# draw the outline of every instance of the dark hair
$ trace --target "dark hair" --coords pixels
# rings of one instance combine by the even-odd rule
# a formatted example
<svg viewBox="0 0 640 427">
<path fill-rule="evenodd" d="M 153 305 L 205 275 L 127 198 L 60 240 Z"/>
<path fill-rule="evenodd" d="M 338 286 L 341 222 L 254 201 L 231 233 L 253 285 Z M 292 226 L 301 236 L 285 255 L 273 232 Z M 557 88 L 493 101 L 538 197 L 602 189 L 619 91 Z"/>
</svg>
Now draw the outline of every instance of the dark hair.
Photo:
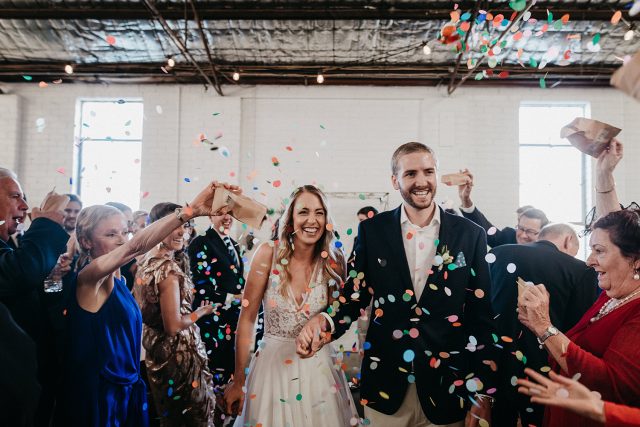
<svg viewBox="0 0 640 427">
<path fill-rule="evenodd" d="M 597 220 L 593 226 L 593 229 L 601 229 L 607 231 L 610 239 L 620 250 L 622 255 L 635 261 L 640 259 L 640 210 L 634 209 L 626 209 L 613 212 Z"/>
<path fill-rule="evenodd" d="M 378 210 L 371 206 L 366 206 L 358 210 L 357 215 L 364 215 L 368 217 L 369 219 L 369 212 L 373 212 L 373 216 L 378 214 Z"/>
<path fill-rule="evenodd" d="M 105 205 L 113 207 L 124 213 L 126 211 L 132 211 L 132 209 L 128 206 L 122 203 L 118 202 L 106 202 Z"/>
<path fill-rule="evenodd" d="M 545 214 L 542 210 L 534 208 L 530 208 L 521 213 L 520 217 L 524 216 L 528 218 L 535 219 L 537 219 L 541 221 L 541 227 L 543 227 L 550 223 L 549 222 L 549 221 Z"/>
<path fill-rule="evenodd" d="M 154 205 L 149 214 L 149 223 L 152 223 L 174 212 L 176 209 L 181 207 L 180 205 L 170 202 L 162 202 Z"/>
<path fill-rule="evenodd" d="M 69 197 L 69 202 L 74 202 L 79 204 L 82 209 L 83 204 L 81 200 L 77 195 L 69 193 L 70 194 L 64 194 Z"/>
<path fill-rule="evenodd" d="M 435 151 L 426 145 L 418 142 L 409 142 L 402 145 L 396 149 L 392 156 L 391 162 L 391 166 L 392 174 L 396 175 L 398 171 L 398 164 L 399 158 L 405 155 L 410 154 L 417 152 L 426 152 L 432 155 L 437 165 L 437 161 Z"/>
</svg>

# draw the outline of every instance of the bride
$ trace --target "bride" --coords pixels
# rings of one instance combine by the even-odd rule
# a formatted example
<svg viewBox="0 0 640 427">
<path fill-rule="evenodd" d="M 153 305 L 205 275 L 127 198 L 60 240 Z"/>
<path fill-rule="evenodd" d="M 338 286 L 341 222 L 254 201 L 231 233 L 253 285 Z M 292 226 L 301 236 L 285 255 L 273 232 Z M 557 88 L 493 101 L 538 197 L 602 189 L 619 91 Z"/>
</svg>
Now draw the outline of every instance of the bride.
<svg viewBox="0 0 640 427">
<path fill-rule="evenodd" d="M 296 354 L 295 339 L 309 318 L 325 310 L 339 284 L 344 280 L 346 267 L 343 254 L 335 245 L 332 224 L 325 195 L 316 186 L 306 185 L 295 189 L 280 221 L 278 241 L 261 244 L 254 256 L 244 292 L 236 339 L 236 366 L 233 381 L 225 390 L 226 413 L 239 414 L 234 427 L 261 425 L 265 427 L 302 426 L 344 426 L 357 425 L 359 420 L 345 377 L 329 346 L 324 346 L 312 358 L 302 359 Z M 250 346 L 253 340 L 254 324 L 261 302 L 264 307 L 265 335 L 249 365 Z"/>
</svg>

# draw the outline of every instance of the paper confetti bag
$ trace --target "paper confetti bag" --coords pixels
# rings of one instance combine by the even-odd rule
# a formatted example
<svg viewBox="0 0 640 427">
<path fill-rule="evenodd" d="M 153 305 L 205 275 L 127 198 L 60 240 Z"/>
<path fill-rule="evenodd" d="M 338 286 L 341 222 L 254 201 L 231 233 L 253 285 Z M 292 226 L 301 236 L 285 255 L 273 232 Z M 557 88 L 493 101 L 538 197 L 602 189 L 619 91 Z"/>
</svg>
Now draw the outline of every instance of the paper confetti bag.
<svg viewBox="0 0 640 427">
<path fill-rule="evenodd" d="M 561 129 L 560 137 L 569 139 L 570 143 L 582 152 L 596 158 L 606 149 L 613 138 L 620 133 L 621 129 L 617 128 L 605 123 L 596 120 L 583 118 L 575 118 L 572 122 Z"/>
<path fill-rule="evenodd" d="M 69 201 L 69 197 L 65 195 L 61 195 L 55 192 L 54 189 L 47 194 L 41 204 L 40 209 L 43 212 L 48 212 L 63 211 L 66 207 Z"/>
<path fill-rule="evenodd" d="M 611 85 L 640 101 L 640 50 L 625 64 L 617 70 L 612 76 L 610 81 Z"/>
<path fill-rule="evenodd" d="M 230 210 L 229 214 L 236 219 L 254 228 L 259 229 L 266 218 L 267 207 L 256 201 L 246 196 L 236 194 L 222 187 L 218 187 L 215 191 L 212 206 L 214 212 L 219 210 L 228 205 Z"/>
<path fill-rule="evenodd" d="M 462 173 L 454 173 L 442 175 L 441 180 L 442 183 L 449 186 L 457 186 L 466 184 L 470 180 L 468 176 Z"/>
</svg>

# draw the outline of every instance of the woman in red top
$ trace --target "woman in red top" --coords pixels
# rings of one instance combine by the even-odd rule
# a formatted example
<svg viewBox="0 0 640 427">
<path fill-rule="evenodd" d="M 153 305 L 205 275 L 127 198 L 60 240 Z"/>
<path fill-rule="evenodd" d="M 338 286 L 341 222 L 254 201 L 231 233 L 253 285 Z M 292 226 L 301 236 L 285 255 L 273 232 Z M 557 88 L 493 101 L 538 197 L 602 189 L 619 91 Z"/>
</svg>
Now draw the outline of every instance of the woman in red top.
<svg viewBox="0 0 640 427">
<path fill-rule="evenodd" d="M 527 367 L 524 372 L 529 376 L 530 380 L 519 379 L 517 383 L 521 386 L 517 391 L 532 397 L 531 402 L 567 409 L 581 415 L 605 424 L 606 427 L 640 427 L 640 408 L 634 408 L 609 402 L 602 401 L 599 393 L 590 390 L 578 382 L 550 371 L 551 380 Z"/>
<path fill-rule="evenodd" d="M 640 210 L 621 210 L 607 215 L 595 222 L 590 240 L 591 253 L 586 262 L 598 272 L 599 286 L 604 292 L 573 329 L 563 335 L 549 321 L 549 300 L 544 285 L 529 286 L 518 300 L 519 320 L 537 336 L 540 343 L 545 346 L 550 355 L 553 369 L 570 377 L 580 374 L 580 381 L 588 388 L 599 392 L 604 400 L 631 406 L 640 406 Z M 549 407 L 545 413 L 545 426 L 594 426 L 602 424 L 595 421 L 587 420 L 563 408 Z"/>
</svg>

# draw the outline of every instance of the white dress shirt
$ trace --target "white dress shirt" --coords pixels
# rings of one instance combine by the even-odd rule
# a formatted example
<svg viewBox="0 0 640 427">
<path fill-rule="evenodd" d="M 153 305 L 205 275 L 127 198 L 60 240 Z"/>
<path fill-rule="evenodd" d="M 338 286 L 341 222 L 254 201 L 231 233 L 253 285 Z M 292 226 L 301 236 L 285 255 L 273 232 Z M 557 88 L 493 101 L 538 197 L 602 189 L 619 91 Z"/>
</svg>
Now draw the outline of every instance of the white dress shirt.
<svg viewBox="0 0 640 427">
<path fill-rule="evenodd" d="M 401 226 L 403 242 L 416 300 L 420 299 L 430 272 L 433 266 L 437 248 L 434 242 L 438 239 L 441 221 L 440 214 L 440 210 L 436 204 L 433 217 L 430 223 L 424 227 L 420 227 L 412 223 L 409 219 L 403 206 L 401 210 Z"/>
</svg>

